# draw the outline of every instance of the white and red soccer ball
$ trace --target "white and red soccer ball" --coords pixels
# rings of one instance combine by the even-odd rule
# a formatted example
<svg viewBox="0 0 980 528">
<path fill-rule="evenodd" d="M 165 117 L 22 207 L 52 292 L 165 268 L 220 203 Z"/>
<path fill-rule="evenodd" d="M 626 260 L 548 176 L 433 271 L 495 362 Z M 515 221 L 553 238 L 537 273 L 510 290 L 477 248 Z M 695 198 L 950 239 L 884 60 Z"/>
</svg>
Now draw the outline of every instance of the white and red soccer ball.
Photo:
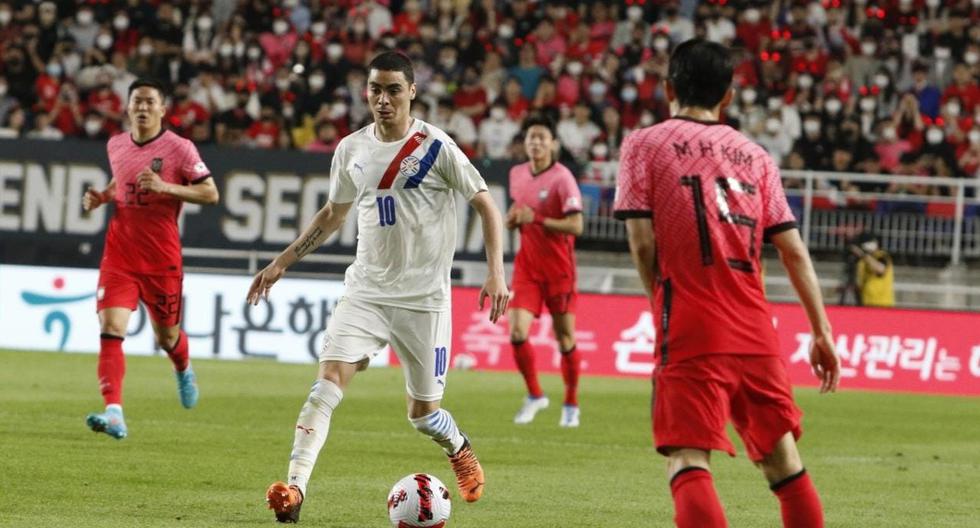
<svg viewBox="0 0 980 528">
<path fill-rule="evenodd" d="M 422 473 L 408 475 L 394 485 L 389 494 L 387 503 L 389 518 L 394 528 L 444 528 L 450 516 L 451 509 L 450 492 L 442 482 L 434 476 Z"/>
</svg>

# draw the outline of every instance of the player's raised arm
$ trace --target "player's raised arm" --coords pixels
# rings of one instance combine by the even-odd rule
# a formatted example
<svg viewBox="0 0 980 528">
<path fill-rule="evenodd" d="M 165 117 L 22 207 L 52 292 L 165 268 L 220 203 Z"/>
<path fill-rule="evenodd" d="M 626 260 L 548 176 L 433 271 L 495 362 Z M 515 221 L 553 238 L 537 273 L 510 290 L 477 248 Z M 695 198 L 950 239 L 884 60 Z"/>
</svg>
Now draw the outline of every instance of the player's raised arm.
<svg viewBox="0 0 980 528">
<path fill-rule="evenodd" d="M 97 208 L 102 205 L 111 201 L 115 191 L 116 181 L 113 177 L 104 190 L 99 191 L 91 187 L 86 189 L 82 199 L 83 211 L 90 211 Z"/>
<path fill-rule="evenodd" d="M 272 285 L 282 277 L 287 269 L 308 254 L 314 251 L 333 233 L 342 226 L 351 207 L 354 202 L 340 203 L 328 201 L 326 205 L 319 210 L 310 223 L 297 239 L 284 250 L 265 268 L 256 275 L 247 295 L 247 302 L 254 305 L 258 303 L 260 296 L 267 298 Z"/>
<path fill-rule="evenodd" d="M 487 296 L 491 302 L 490 320 L 495 323 L 505 311 L 509 300 L 509 294 L 506 284 L 503 264 L 502 245 L 502 220 L 499 212 L 488 192 L 484 191 L 475 194 L 470 202 L 481 216 L 488 268 L 488 276 L 479 296 L 480 307 L 482 310 Z"/>
<path fill-rule="evenodd" d="M 807 249 L 797 229 L 790 229 L 772 235 L 771 240 L 779 252 L 780 258 L 807 314 L 813 336 L 810 354 L 811 365 L 815 374 L 821 381 L 820 392 L 834 392 L 839 382 L 840 368 L 834 345 L 830 324 L 826 314 L 818 281 Z"/>
</svg>

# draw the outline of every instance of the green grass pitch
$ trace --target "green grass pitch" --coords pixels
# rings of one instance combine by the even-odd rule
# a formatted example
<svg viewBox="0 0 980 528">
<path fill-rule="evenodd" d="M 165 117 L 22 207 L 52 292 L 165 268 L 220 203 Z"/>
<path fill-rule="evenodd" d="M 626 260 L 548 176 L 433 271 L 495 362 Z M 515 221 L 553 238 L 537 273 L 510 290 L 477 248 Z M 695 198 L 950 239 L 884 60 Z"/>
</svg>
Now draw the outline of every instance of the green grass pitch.
<svg viewBox="0 0 980 528">
<path fill-rule="evenodd" d="M 124 390 L 129 437 L 121 442 L 85 429 L 85 413 L 100 409 L 95 355 L 0 352 L 0 527 L 229 527 L 274 526 L 273 515 L 264 508 L 264 490 L 271 481 L 284 478 L 296 416 L 316 370 L 313 365 L 289 365 L 260 361 L 195 361 L 202 393 L 198 408 L 188 412 L 179 406 L 168 360 L 161 357 L 129 357 Z M 454 489 L 452 527 L 671 527 L 672 512 L 662 458 L 652 450 L 649 432 L 649 381 L 586 377 L 582 382 L 582 427 L 573 431 L 558 428 L 561 379 L 547 375 L 542 382 L 554 402 L 531 426 L 516 427 L 510 421 L 521 399 L 521 381 L 516 374 L 452 371 L 445 405 L 471 437 L 487 473 L 487 487 L 482 501 L 468 505 L 456 497 L 451 469 L 438 447 L 414 431 L 406 419 L 401 372 L 397 369 L 373 369 L 358 375 L 334 417 L 329 438 L 314 473 L 300 523 L 318 527 L 387 527 L 385 496 L 396 479 L 413 472 L 432 472 Z M 980 406 L 977 399 L 849 392 L 821 397 L 812 390 L 797 390 L 798 401 L 806 414 L 802 456 L 821 493 L 830 527 L 978 527 L 976 495 L 980 461 Z M 760 476 L 743 455 L 734 459 L 715 453 L 714 477 L 732 527 L 779 527 L 778 505 Z"/>
</svg>

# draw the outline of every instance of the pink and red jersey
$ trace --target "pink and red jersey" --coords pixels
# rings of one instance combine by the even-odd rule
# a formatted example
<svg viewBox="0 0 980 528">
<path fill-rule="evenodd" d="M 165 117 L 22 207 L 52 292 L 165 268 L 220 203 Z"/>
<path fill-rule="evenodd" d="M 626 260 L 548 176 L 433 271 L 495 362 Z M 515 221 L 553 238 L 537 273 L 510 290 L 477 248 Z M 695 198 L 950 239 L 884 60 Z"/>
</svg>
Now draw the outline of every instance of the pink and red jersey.
<svg viewBox="0 0 980 528">
<path fill-rule="evenodd" d="M 513 204 L 529 206 L 534 210 L 536 217 L 559 218 L 582 211 L 581 195 L 573 174 L 563 165 L 556 162 L 537 175 L 533 174 L 530 163 L 523 163 L 512 168 L 509 175 L 509 193 Z M 521 225 L 521 239 L 520 248 L 514 262 L 515 276 L 519 274 L 532 280 L 543 281 L 575 278 L 574 236 L 547 230 L 540 222 Z"/>
<path fill-rule="evenodd" d="M 652 218 L 655 240 L 658 278 L 653 308 L 658 323 L 657 344 L 661 364 L 705 354 L 777 355 L 778 343 L 759 273 L 759 260 L 764 237 L 797 227 L 786 200 L 777 167 L 764 149 L 727 125 L 676 117 L 657 125 L 634 132 L 623 141 L 615 205 L 616 218 Z"/>
<path fill-rule="evenodd" d="M 108 227 L 101 269 L 153 275 L 180 275 L 182 271 L 181 245 L 177 222 L 183 203 L 176 198 L 140 189 L 137 180 L 138 173 L 148 168 L 159 174 L 163 181 L 180 185 L 198 183 L 211 175 L 192 142 L 170 131 L 164 131 L 153 139 L 141 144 L 136 143 L 128 132 L 113 136 L 108 142 L 107 148 L 112 176 L 115 181 L 115 191 L 113 199 L 116 209 Z"/>
</svg>

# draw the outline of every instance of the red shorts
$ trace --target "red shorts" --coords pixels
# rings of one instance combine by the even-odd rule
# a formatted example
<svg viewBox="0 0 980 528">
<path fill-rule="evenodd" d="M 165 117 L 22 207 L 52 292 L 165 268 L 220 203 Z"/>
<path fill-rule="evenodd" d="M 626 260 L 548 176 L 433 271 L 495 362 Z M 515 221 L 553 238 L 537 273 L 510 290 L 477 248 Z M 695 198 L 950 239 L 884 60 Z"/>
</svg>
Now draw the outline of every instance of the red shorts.
<svg viewBox="0 0 980 528">
<path fill-rule="evenodd" d="M 145 275 L 101 269 L 99 278 L 97 294 L 97 310 L 119 307 L 136 310 L 138 301 L 142 301 L 146 307 L 152 320 L 159 326 L 166 327 L 177 326 L 180 322 L 182 303 L 182 276 Z"/>
<path fill-rule="evenodd" d="M 512 282 L 513 297 L 509 305 L 510 308 L 519 308 L 529 311 L 537 318 L 540 314 L 543 303 L 552 315 L 557 314 L 575 313 L 577 298 L 575 279 L 554 281 L 538 281 L 527 278 L 515 276 Z"/>
<path fill-rule="evenodd" d="M 745 445 L 749 458 L 756 463 L 772 452 L 780 438 L 790 431 L 797 440 L 802 435 L 801 423 L 802 413 L 794 403 L 784 358 L 779 356 L 717 355 L 702 355 L 657 369 L 654 375 L 653 430 L 656 449 L 664 455 L 667 447 L 725 451 L 733 457 L 736 451 L 726 432 L 726 424 L 730 419 Z"/>
</svg>

